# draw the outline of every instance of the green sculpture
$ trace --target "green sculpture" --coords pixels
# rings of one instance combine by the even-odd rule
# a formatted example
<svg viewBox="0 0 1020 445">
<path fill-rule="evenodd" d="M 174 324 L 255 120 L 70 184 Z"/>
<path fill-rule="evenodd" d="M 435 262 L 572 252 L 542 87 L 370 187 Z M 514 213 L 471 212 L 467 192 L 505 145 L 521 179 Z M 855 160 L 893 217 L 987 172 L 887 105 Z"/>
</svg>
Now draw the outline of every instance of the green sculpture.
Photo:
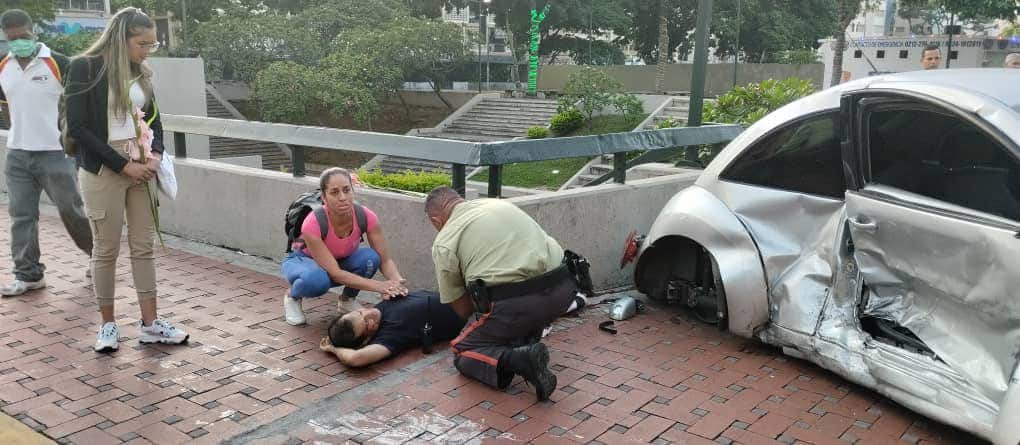
<svg viewBox="0 0 1020 445">
<path fill-rule="evenodd" d="M 537 91 L 537 79 L 539 63 L 539 55 L 540 33 L 539 27 L 541 22 L 545 19 L 550 8 L 550 4 L 547 3 L 541 12 L 538 12 L 535 3 L 532 1 L 530 14 L 531 18 L 530 35 L 529 64 L 528 87 L 528 94 L 534 96 Z"/>
</svg>

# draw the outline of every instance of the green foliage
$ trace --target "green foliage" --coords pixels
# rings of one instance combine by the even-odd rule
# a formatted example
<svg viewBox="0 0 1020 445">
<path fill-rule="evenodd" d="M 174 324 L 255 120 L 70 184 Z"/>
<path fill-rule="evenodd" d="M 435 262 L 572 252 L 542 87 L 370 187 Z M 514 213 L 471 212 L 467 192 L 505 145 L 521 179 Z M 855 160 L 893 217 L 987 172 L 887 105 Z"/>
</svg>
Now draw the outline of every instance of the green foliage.
<svg viewBox="0 0 1020 445">
<path fill-rule="evenodd" d="M 734 123 L 746 126 L 752 124 L 771 112 L 795 100 L 813 93 L 815 89 L 810 80 L 792 77 L 782 80 L 770 79 L 757 84 L 753 83 L 743 86 L 739 86 L 721 96 L 714 102 L 707 102 L 704 107 L 704 118 L 705 122 Z"/>
<path fill-rule="evenodd" d="M 755 63 L 816 63 L 817 57 L 808 56 L 818 45 L 818 40 L 838 34 L 836 0 L 740 0 L 740 23 L 737 22 L 737 0 L 720 0 L 715 4 L 712 32 L 716 39 L 714 52 L 718 56 L 732 56 L 737 42 L 737 32 L 739 27 L 739 47 L 737 51 L 742 60 Z"/>
<path fill-rule="evenodd" d="M 799 50 L 787 50 L 781 51 L 776 55 L 775 62 L 783 64 L 810 64 L 821 63 L 820 55 L 813 49 L 803 49 Z"/>
<path fill-rule="evenodd" d="M 322 78 L 314 69 L 292 62 L 277 62 L 258 73 L 252 88 L 252 97 L 258 105 L 262 119 L 271 122 L 281 122 L 299 124 L 309 123 L 310 111 L 315 109 L 324 99 L 316 92 L 321 92 Z"/>
<path fill-rule="evenodd" d="M 561 112 L 573 109 L 579 111 L 586 119 L 590 123 L 594 114 L 610 106 L 625 116 L 635 116 L 644 112 L 642 103 L 636 96 L 623 92 L 623 84 L 610 76 L 604 71 L 593 67 L 586 66 L 574 72 L 569 76 L 559 101 L 559 108 Z M 554 132 L 560 133 L 557 129 L 553 128 Z"/>
<path fill-rule="evenodd" d="M 594 117 L 590 125 L 578 129 L 567 136 L 584 136 L 605 134 L 627 132 L 631 131 L 637 127 L 648 115 L 644 113 L 632 116 L 614 115 L 603 115 Z"/>
<path fill-rule="evenodd" d="M 27 12 L 31 17 L 34 23 L 39 24 L 45 22 L 53 21 L 55 12 L 54 3 L 52 0 L 0 0 L 0 12 L 12 9 L 21 9 Z"/>
<path fill-rule="evenodd" d="M 1008 25 L 1001 30 L 998 37 L 1005 38 L 1020 36 L 1020 24 L 1016 23 L 1011 23 L 1013 24 Z"/>
<path fill-rule="evenodd" d="M 450 175 L 444 173 L 426 172 L 425 171 L 415 172 L 409 170 L 401 173 L 387 174 L 379 170 L 370 171 L 360 170 L 357 173 L 358 177 L 362 182 L 377 187 L 403 190 L 421 193 L 428 193 L 433 189 L 440 186 L 449 186 L 453 183 Z"/>
<path fill-rule="evenodd" d="M 333 54 L 323 59 L 319 66 L 319 71 L 325 80 L 322 94 L 326 108 L 338 116 L 351 115 L 355 121 L 362 124 L 366 123 L 380 111 L 382 100 L 398 91 L 403 82 L 400 69 L 371 54 L 347 52 L 346 51 Z"/>
<path fill-rule="evenodd" d="M 631 27 L 618 31 L 624 38 L 623 43 L 629 43 L 646 64 L 656 64 L 659 52 L 660 14 L 665 14 L 667 18 L 667 32 L 670 45 L 665 51 L 669 60 L 673 60 L 677 54 L 683 59 L 693 51 L 693 32 L 695 27 L 698 1 L 694 0 L 625 0 L 627 14 L 632 18 Z M 717 22 L 713 20 L 713 33 Z M 720 13 L 714 16 L 721 17 Z"/>
<path fill-rule="evenodd" d="M 590 120 L 595 112 L 599 111 L 612 104 L 616 95 L 623 92 L 623 84 L 603 71 L 592 67 L 586 66 L 570 74 L 564 87 L 560 102 L 561 111 L 569 107 L 576 107 Z"/>
<path fill-rule="evenodd" d="M 312 2 L 297 14 L 296 21 L 300 30 L 305 33 L 310 33 L 324 50 L 339 36 L 349 33 L 359 33 L 369 30 L 379 29 L 390 22 L 407 15 L 408 11 L 402 0 L 320 0 Z"/>
<path fill-rule="evenodd" d="M 1013 0 L 901 0 L 901 7 L 914 8 L 921 8 L 939 11 L 944 18 L 943 24 L 949 24 L 949 15 L 955 15 L 957 23 L 964 21 L 995 19 L 1014 19 L 1020 12 L 1020 4 Z"/>
<path fill-rule="evenodd" d="M 380 110 L 382 100 L 397 91 L 402 82 L 399 70 L 369 55 L 344 52 L 339 52 L 324 58 L 318 66 L 307 66 L 291 62 L 277 62 L 259 73 L 254 84 L 252 94 L 258 104 L 263 120 L 301 124 L 316 123 L 317 113 L 329 112 L 336 116 L 351 115 L 358 124 L 368 123 Z"/>
<path fill-rule="evenodd" d="M 274 62 L 286 60 L 309 63 L 316 61 L 322 56 L 319 43 L 304 29 L 302 24 L 292 17 L 268 13 L 259 15 L 226 15 L 218 17 L 200 25 L 194 34 L 192 45 L 206 61 L 207 75 L 212 78 L 231 77 L 250 82 L 255 79 L 258 73 Z"/>
<path fill-rule="evenodd" d="M 550 121 L 550 130 L 557 135 L 563 135 L 575 131 L 584 125 L 585 118 L 581 112 L 575 108 L 569 107 L 555 115 Z"/>
<path fill-rule="evenodd" d="M 635 96 L 631 94 L 619 94 L 612 99 L 612 105 L 619 113 L 627 118 L 632 118 L 643 115 L 644 113 L 643 103 Z"/>
<path fill-rule="evenodd" d="M 547 128 L 539 126 L 532 126 L 527 131 L 527 139 L 539 139 L 546 138 L 549 132 Z"/>
<path fill-rule="evenodd" d="M 586 157 L 579 157 L 505 165 L 503 173 L 504 184 L 511 186 L 556 190 L 587 164 L 590 158 Z M 582 136 L 625 132 L 631 131 L 648 116 L 643 114 L 638 116 L 628 117 L 617 115 L 595 116 L 590 126 L 578 128 L 573 132 L 565 134 L 565 136 Z M 486 181 L 488 177 L 486 169 L 470 179 L 478 181 Z"/>
<path fill-rule="evenodd" d="M 181 0 L 111 0 L 111 10 L 115 12 L 125 7 L 131 6 L 139 8 L 151 15 L 164 15 L 169 11 L 178 17 L 182 16 Z M 217 14 L 220 9 L 234 11 L 244 5 L 236 5 L 230 0 L 205 0 L 201 1 L 187 1 L 187 13 L 189 24 L 194 23 L 208 21 Z"/>
<path fill-rule="evenodd" d="M 510 186 L 550 190 L 557 189 L 588 163 L 589 157 L 578 157 L 523 163 L 509 164 L 505 165 L 502 173 L 504 185 Z M 474 181 L 488 181 L 488 170 L 483 170 L 470 178 Z"/>
<path fill-rule="evenodd" d="M 406 15 L 406 10 L 399 0 L 333 0 L 309 3 L 298 10 L 280 2 L 273 3 L 279 10 L 255 4 L 254 0 L 249 0 L 250 5 L 243 7 L 244 1 L 234 0 L 226 14 L 215 15 L 209 20 L 199 24 L 193 36 L 192 46 L 205 59 L 209 78 L 231 77 L 250 82 L 259 72 L 274 62 L 288 60 L 312 66 L 332 52 L 331 44 L 338 35 L 360 28 L 374 29 L 391 20 Z"/>
<path fill-rule="evenodd" d="M 662 129 L 680 127 L 683 122 L 677 119 L 673 118 L 668 118 L 656 124 L 656 129 Z"/>
<path fill-rule="evenodd" d="M 365 29 L 343 34 L 333 43 L 336 48 L 353 53 L 372 54 L 382 63 L 395 66 L 401 71 L 404 79 L 423 78 L 431 84 L 435 93 L 446 103 L 440 92 L 450 73 L 472 57 L 468 43 L 463 37 L 462 30 L 458 25 L 432 20 L 409 17 L 400 17 L 382 25 L 376 29 Z"/>
<path fill-rule="evenodd" d="M 72 57 L 81 53 L 89 47 L 97 40 L 100 34 L 95 32 L 81 32 L 74 34 L 44 34 L 40 36 L 40 40 L 53 50 L 62 54 Z"/>
</svg>

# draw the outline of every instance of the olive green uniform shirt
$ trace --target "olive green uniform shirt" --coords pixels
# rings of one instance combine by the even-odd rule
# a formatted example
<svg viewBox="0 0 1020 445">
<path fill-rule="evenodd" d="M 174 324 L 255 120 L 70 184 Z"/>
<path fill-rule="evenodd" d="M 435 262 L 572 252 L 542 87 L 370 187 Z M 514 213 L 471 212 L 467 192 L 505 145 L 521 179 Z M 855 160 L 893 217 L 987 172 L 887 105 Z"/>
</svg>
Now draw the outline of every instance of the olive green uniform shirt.
<svg viewBox="0 0 1020 445">
<path fill-rule="evenodd" d="M 432 252 L 442 304 L 447 304 L 459 299 L 466 291 L 466 283 L 478 279 L 484 280 L 488 286 L 523 281 L 549 272 L 562 264 L 564 251 L 557 241 L 547 235 L 537 222 L 519 208 L 508 202 L 497 199 L 479 199 L 462 203 L 455 207 L 449 219 L 434 241 Z"/>
</svg>

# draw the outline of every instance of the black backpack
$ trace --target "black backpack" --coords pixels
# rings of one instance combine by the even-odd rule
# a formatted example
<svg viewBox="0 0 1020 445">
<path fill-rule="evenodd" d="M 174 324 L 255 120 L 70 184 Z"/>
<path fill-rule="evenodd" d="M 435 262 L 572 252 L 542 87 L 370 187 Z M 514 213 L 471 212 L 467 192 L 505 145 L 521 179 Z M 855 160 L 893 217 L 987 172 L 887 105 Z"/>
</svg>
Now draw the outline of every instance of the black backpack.
<svg viewBox="0 0 1020 445">
<path fill-rule="evenodd" d="M 305 219 L 310 212 L 314 212 L 321 231 L 321 236 L 324 240 L 328 233 L 328 221 L 320 190 L 301 193 L 290 205 L 285 216 L 285 232 L 288 238 L 286 252 L 290 254 L 294 242 L 302 237 L 301 227 Z M 367 230 L 367 218 L 363 206 L 354 201 L 353 205 L 356 219 L 361 235 L 361 241 L 363 241 Z"/>
</svg>

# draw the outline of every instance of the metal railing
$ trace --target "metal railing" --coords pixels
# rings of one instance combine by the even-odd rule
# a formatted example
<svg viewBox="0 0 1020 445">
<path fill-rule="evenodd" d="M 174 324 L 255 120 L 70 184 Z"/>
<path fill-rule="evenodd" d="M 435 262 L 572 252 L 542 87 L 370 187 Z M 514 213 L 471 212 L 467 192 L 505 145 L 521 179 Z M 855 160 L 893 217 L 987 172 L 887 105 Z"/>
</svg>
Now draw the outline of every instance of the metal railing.
<svg viewBox="0 0 1020 445">
<path fill-rule="evenodd" d="M 368 153 L 451 163 L 453 187 L 463 195 L 466 188 L 467 166 L 487 166 L 489 170 L 487 195 L 491 197 L 502 197 L 503 165 L 516 163 L 588 156 L 596 156 L 640 151 L 645 153 L 630 161 L 624 156 L 614 156 L 614 170 L 593 182 L 597 185 L 610 179 L 621 184 L 626 181 L 626 170 L 636 164 L 668 158 L 684 147 L 689 147 L 727 142 L 736 137 L 743 129 L 736 125 L 712 125 L 587 136 L 493 142 L 471 142 L 350 130 L 180 115 L 162 115 L 164 131 L 172 133 L 177 157 L 187 158 L 186 134 L 242 139 L 287 144 L 293 148 L 292 171 L 295 177 L 305 177 L 305 147 Z"/>
</svg>

